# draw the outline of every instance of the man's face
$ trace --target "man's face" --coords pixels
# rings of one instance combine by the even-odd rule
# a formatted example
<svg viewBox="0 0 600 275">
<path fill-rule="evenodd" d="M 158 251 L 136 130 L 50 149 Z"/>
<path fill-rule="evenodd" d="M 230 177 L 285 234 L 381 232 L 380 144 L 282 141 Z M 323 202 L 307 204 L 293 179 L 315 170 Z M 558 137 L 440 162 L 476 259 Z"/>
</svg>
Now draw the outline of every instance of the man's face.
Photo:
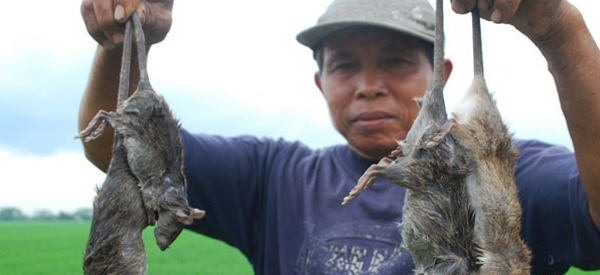
<svg viewBox="0 0 600 275">
<path fill-rule="evenodd" d="M 375 160 L 387 155 L 397 146 L 397 140 L 404 139 L 418 112 L 418 107 L 414 99 L 423 95 L 432 79 L 432 66 L 422 43 L 415 38 L 395 32 L 378 28 L 359 27 L 341 30 L 328 37 L 323 43 L 322 54 L 323 67 L 321 72 L 316 74 L 315 79 L 327 102 L 335 127 L 348 141 L 351 148 L 361 156 Z"/>
</svg>

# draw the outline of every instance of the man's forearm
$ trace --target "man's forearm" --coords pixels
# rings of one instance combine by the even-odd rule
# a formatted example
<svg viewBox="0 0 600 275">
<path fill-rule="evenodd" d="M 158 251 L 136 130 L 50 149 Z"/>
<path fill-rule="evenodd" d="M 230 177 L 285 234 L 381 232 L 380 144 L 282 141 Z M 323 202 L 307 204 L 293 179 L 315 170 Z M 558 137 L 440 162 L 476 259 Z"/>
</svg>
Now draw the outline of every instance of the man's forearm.
<svg viewBox="0 0 600 275">
<path fill-rule="evenodd" d="M 537 45 L 548 62 L 548 67 L 555 80 L 562 108 L 571 136 L 582 181 L 590 202 L 590 212 L 597 227 L 600 231 L 600 168 L 600 144 L 598 140 L 600 136 L 600 52 L 581 15 L 575 7 L 568 5 L 568 9 L 564 14 L 559 25 L 551 37 L 547 37 L 544 41 L 536 41 Z"/>
<path fill-rule="evenodd" d="M 103 48 L 99 46 L 96 53 L 86 89 L 84 93 L 80 107 L 78 125 L 79 130 L 84 129 L 96 114 L 101 110 L 112 111 L 116 109 L 119 78 L 122 51 L 119 48 L 112 51 L 107 51 Z M 98 139 L 88 142 L 83 142 L 86 157 L 101 170 L 106 171 L 110 161 L 112 149 L 113 135 L 113 128 L 107 127 L 106 131 Z M 134 91 L 139 79 L 139 71 L 136 65 L 138 61 L 134 60 L 132 62 L 130 82 L 130 94 Z"/>
</svg>

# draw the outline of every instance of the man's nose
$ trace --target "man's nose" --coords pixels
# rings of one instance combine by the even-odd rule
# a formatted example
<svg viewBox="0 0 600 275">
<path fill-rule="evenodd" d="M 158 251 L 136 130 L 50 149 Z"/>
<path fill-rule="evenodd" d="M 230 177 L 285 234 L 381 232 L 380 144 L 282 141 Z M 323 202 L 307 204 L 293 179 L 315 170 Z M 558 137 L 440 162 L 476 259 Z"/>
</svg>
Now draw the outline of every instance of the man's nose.
<svg viewBox="0 0 600 275">
<path fill-rule="evenodd" d="M 368 70 L 363 70 L 359 75 L 356 97 L 361 98 L 374 98 L 384 96 L 388 94 L 388 90 L 383 79 L 381 75 L 377 70 L 370 69 Z"/>
</svg>

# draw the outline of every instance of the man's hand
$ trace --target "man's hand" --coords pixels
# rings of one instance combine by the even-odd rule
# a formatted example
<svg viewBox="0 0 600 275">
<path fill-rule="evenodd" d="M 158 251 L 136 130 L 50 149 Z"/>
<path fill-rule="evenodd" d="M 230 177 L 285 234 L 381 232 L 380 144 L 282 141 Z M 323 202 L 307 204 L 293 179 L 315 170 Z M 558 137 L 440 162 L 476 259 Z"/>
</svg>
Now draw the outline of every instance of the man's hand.
<svg viewBox="0 0 600 275">
<path fill-rule="evenodd" d="M 452 0 L 452 7 L 455 12 L 463 14 L 469 12 L 476 6 L 478 7 L 482 18 L 497 23 L 504 23 L 511 24 L 528 37 L 535 43 L 542 43 L 559 35 L 561 31 L 561 22 L 567 9 L 567 2 L 564 0 Z"/>
<path fill-rule="evenodd" d="M 162 41 L 166 36 L 170 28 L 172 21 L 172 14 L 173 0 L 82 0 L 81 12 L 87 29 L 90 35 L 101 45 L 108 50 L 112 50 L 122 43 L 124 38 L 124 22 L 127 21 L 133 12 L 137 12 L 143 25 L 148 46 Z"/>
</svg>

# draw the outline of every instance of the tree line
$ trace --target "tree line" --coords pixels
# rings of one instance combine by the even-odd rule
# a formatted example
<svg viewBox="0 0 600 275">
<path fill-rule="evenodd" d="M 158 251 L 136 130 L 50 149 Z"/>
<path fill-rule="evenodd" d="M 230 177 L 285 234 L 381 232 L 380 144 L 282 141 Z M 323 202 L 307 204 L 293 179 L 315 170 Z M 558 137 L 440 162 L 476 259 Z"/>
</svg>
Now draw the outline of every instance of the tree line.
<svg viewBox="0 0 600 275">
<path fill-rule="evenodd" d="M 57 214 L 49 210 L 45 209 L 36 210 L 32 215 L 28 215 L 20 209 L 16 207 L 2 207 L 0 210 L 0 221 L 24 221 L 28 220 L 45 221 L 86 221 L 92 219 L 92 208 L 80 208 L 72 212 L 59 211 Z"/>
</svg>

